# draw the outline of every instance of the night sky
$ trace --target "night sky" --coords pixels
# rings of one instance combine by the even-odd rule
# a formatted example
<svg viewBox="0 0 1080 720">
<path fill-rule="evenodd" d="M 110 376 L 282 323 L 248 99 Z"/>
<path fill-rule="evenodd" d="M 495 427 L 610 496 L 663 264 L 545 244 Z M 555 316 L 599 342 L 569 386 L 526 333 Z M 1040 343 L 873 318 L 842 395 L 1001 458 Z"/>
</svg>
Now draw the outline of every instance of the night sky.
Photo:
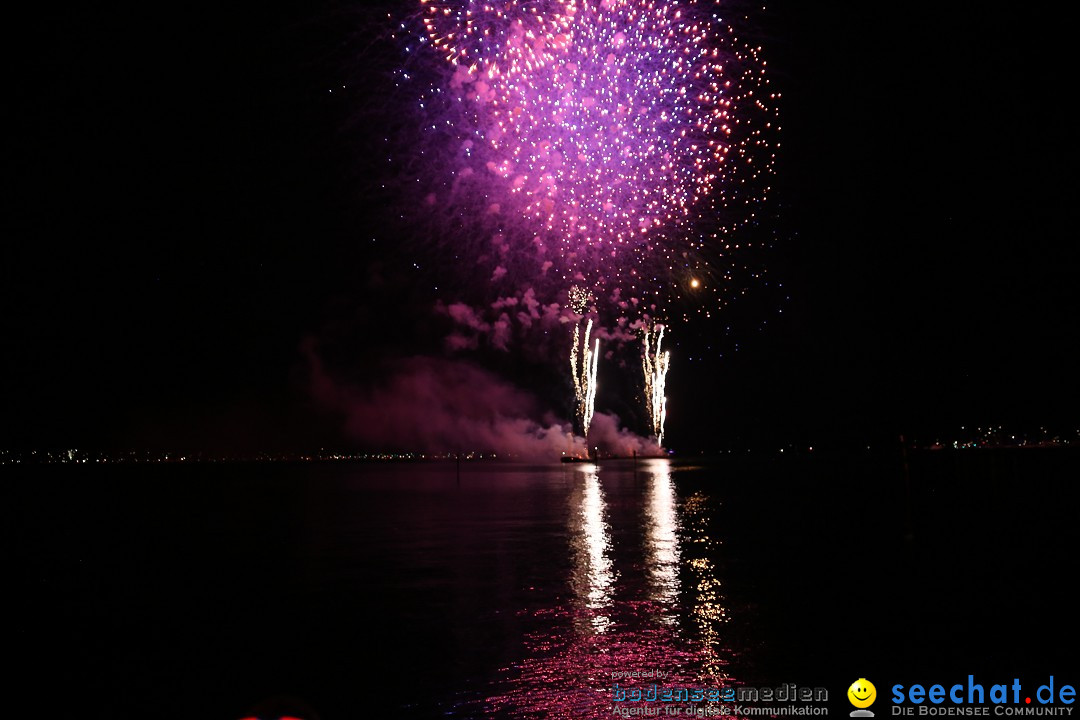
<svg viewBox="0 0 1080 720">
<path fill-rule="evenodd" d="M 401 357 L 437 354 L 444 331 L 432 310 L 463 273 L 444 257 L 423 257 L 406 237 L 409 222 L 389 217 L 380 139 L 410 121 L 389 74 L 400 58 L 382 17 L 400 5 L 324 2 L 269 6 L 48 6 L 9 24 L 2 274 L 3 406 L 0 447 L 197 448 L 245 451 L 357 446 L 314 395 L 305 348 L 322 346 L 353 379 Z M 780 107 L 783 128 L 770 220 L 774 242 L 761 258 L 768 276 L 725 312 L 677 330 L 669 386 L 671 447 L 689 452 L 742 443 L 876 442 L 903 433 L 926 441 L 971 426 L 1075 428 L 1080 423 L 1077 327 L 1079 258 L 1067 192 L 1073 185 L 1073 134 L 1067 115 L 1072 87 L 1064 21 L 1002 3 L 942 7 L 781 2 L 770 4 L 759 28 L 773 83 L 785 95 Z M 509 355 L 486 366 L 517 384 L 527 374 Z M 556 410 L 569 401 L 547 380 L 530 390 Z M 631 403 L 601 393 L 601 404 L 620 412 Z"/>
</svg>

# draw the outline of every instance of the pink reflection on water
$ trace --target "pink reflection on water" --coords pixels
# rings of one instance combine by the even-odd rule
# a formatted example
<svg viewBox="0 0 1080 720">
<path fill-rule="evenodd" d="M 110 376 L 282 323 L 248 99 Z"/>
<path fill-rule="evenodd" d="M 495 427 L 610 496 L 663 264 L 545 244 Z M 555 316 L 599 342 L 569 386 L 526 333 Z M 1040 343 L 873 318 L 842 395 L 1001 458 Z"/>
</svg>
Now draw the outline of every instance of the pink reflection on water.
<svg viewBox="0 0 1080 720">
<path fill-rule="evenodd" d="M 580 616 L 587 619 L 595 632 L 603 633 L 611 623 L 606 611 L 612 603 L 611 592 L 617 578 L 612 569 L 610 534 L 606 519 L 606 502 L 595 465 L 585 465 L 578 468 L 582 481 L 580 493 L 576 492 L 571 496 L 571 502 L 578 507 L 571 510 L 570 524 L 576 569 L 573 578 L 573 584 L 580 606 L 587 611 Z"/>
<path fill-rule="evenodd" d="M 682 510 L 686 522 L 682 522 L 669 462 L 660 460 L 645 466 L 644 479 L 646 485 L 643 535 L 644 567 L 637 567 L 642 587 L 636 594 L 631 584 L 632 565 L 621 576 L 614 566 L 610 526 L 600 474 L 596 466 L 579 466 L 567 518 L 573 567 L 570 584 L 573 593 L 568 604 L 527 613 L 546 628 L 527 636 L 525 658 L 505 669 L 496 685 L 501 692 L 486 699 L 485 712 L 496 716 L 522 718 L 611 718 L 615 707 L 638 708 L 649 704 L 663 716 L 662 702 L 614 702 L 615 684 L 622 690 L 662 688 L 720 688 L 734 685 L 726 669 L 731 652 L 723 647 L 720 626 L 728 620 L 708 553 L 717 549 L 706 533 L 708 521 L 704 499 L 691 497 Z M 638 678 L 624 677 L 623 673 L 641 673 Z M 696 703 L 696 709 L 706 708 L 709 703 Z M 680 584 L 680 573 L 690 581 Z"/>
</svg>

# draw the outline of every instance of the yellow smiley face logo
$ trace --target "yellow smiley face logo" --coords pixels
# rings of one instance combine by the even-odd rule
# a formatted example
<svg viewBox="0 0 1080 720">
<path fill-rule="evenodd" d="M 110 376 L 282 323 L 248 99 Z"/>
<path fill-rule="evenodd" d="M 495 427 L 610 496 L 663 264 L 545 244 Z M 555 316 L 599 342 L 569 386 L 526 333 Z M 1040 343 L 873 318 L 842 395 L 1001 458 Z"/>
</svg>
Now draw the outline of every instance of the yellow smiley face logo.
<svg viewBox="0 0 1080 720">
<path fill-rule="evenodd" d="M 854 707 L 859 708 L 866 708 L 873 704 L 876 698 L 876 689 L 874 685 L 864 678 L 860 678 L 849 687 L 847 694 L 849 700 Z"/>
</svg>

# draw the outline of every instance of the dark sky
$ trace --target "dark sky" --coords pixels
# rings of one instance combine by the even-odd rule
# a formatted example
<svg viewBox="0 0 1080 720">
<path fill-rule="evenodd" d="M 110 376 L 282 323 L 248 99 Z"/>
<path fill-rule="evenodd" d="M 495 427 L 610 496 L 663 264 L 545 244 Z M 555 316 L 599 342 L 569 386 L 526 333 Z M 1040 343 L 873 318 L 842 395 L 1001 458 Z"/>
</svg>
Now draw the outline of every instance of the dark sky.
<svg viewBox="0 0 1080 720">
<path fill-rule="evenodd" d="M 404 271 L 412 261 L 381 220 L 376 138 L 405 120 L 386 92 L 385 72 L 396 60 L 373 5 L 324 3 L 240 7 L 51 5 L 10 25 L 8 42 L 2 280 L 4 341 L 0 446 L 295 448 L 342 444 L 337 420 L 312 400 L 303 350 L 305 339 L 344 338 L 357 364 L 429 350 L 430 297 L 417 294 Z M 1073 133 L 1066 126 L 1071 79 L 1063 19 L 1024 15 L 1014 4 L 905 8 L 893 3 L 772 3 L 761 30 L 773 81 L 783 93 L 780 159 L 772 207 L 777 239 L 767 258 L 771 286 L 751 293 L 725 317 L 689 328 L 677 346 L 669 387 L 672 446 L 708 450 L 718 438 L 802 442 L 912 434 L 924 438 L 962 425 L 1077 426 L 1080 358 L 1076 337 L 1078 255 L 1067 191 L 1073 180 Z"/>
</svg>

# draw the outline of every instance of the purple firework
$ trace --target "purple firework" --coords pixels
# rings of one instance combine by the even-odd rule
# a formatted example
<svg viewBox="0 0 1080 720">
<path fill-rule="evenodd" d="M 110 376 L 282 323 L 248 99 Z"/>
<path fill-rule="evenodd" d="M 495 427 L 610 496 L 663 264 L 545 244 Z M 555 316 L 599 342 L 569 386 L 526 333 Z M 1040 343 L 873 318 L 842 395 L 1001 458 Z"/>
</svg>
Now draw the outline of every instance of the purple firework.
<svg viewBox="0 0 1080 720">
<path fill-rule="evenodd" d="M 429 205 L 447 207 L 468 233 L 491 240 L 484 252 L 521 282 L 553 285 L 561 293 L 573 281 L 591 288 L 599 300 L 623 307 L 662 304 L 673 290 L 709 273 L 709 262 L 725 254 L 732 230 L 753 217 L 755 205 L 765 196 L 772 167 L 776 96 L 769 91 L 759 50 L 742 43 L 713 3 L 633 0 L 460 1 L 420 0 L 426 44 L 450 65 L 427 99 L 440 115 L 429 125 L 432 138 L 443 147 L 447 177 L 427 198 Z"/>
</svg>

